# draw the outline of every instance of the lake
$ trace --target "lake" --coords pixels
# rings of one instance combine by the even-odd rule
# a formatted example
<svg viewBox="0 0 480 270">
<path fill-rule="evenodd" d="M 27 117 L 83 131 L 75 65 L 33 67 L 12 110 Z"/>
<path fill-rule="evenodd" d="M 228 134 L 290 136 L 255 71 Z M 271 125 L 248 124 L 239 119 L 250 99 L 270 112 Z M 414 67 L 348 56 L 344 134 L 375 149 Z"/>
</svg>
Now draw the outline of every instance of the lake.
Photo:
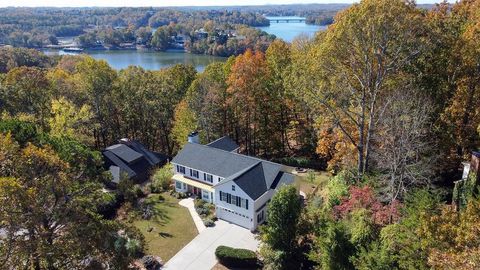
<svg viewBox="0 0 480 270">
<path fill-rule="evenodd" d="M 86 53 L 96 59 L 102 59 L 107 61 L 113 68 L 118 70 L 126 68 L 131 65 L 136 65 L 148 70 L 157 70 L 177 64 L 191 64 L 201 73 L 209 63 L 220 61 L 226 61 L 227 58 L 204 55 L 189 54 L 182 51 L 171 51 L 163 52 L 136 50 L 87 50 Z M 257 28 L 271 34 L 273 34 L 289 43 L 297 36 L 301 34 L 305 34 L 309 36 L 313 36 L 315 32 L 326 29 L 326 26 L 308 25 L 303 22 L 280 22 L 272 21 L 270 26 Z M 300 17 L 266 17 L 271 20 L 304 19 Z M 45 54 L 69 54 L 62 51 L 54 50 L 45 50 Z M 68 43 L 73 41 L 73 36 L 59 41 L 62 43 Z"/>
<path fill-rule="evenodd" d="M 274 20 L 297 19 L 305 19 L 301 17 L 287 16 L 278 17 L 267 17 L 270 21 L 271 19 L 270 26 L 262 27 L 257 27 L 257 28 L 270 34 L 274 34 L 278 38 L 280 38 L 287 42 L 291 42 L 296 37 L 299 35 L 304 34 L 311 37 L 319 30 L 325 30 L 328 26 L 310 25 L 303 22 L 277 22 Z"/>
<path fill-rule="evenodd" d="M 98 50 L 88 51 L 88 50 L 84 52 L 96 59 L 102 59 L 107 61 L 113 68 L 118 70 L 126 68 L 131 65 L 136 65 L 148 70 L 160 70 L 158 69 L 169 67 L 176 64 L 191 64 L 200 72 L 204 70 L 207 65 L 213 62 L 220 61 L 226 61 L 227 58 L 204 55 L 200 55 L 185 53 L 182 51 L 173 51 L 161 52 L 137 50 Z M 56 50 L 45 50 L 45 54 L 72 54 Z"/>
</svg>

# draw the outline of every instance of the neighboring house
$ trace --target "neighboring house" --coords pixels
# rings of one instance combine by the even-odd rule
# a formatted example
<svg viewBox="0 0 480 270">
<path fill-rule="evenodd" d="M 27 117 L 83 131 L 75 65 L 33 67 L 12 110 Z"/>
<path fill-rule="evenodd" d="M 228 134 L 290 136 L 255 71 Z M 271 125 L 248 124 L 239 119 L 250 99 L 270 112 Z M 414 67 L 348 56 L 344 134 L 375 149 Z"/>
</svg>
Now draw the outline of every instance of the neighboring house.
<svg viewBox="0 0 480 270">
<path fill-rule="evenodd" d="M 150 170 L 154 167 L 161 166 L 168 162 L 168 157 L 159 153 L 153 152 L 145 148 L 142 144 L 135 140 L 121 139 L 118 144 L 107 147 L 103 152 L 105 166 L 111 173 L 113 177 L 112 181 L 115 185 L 119 183 L 122 174 L 126 175 L 129 179 L 133 179 L 135 182 L 139 183 L 147 180 Z"/>
<path fill-rule="evenodd" d="M 465 207 L 468 201 L 477 191 L 477 189 L 480 184 L 480 152 L 473 151 L 470 162 L 463 162 L 463 168 L 462 179 L 458 181 L 454 181 L 455 186 L 453 191 L 452 202 L 454 206 L 458 209 Z"/>
<path fill-rule="evenodd" d="M 265 221 L 268 202 L 276 191 L 281 185 L 294 183 L 294 175 L 286 172 L 286 166 L 237 153 L 239 146 L 228 137 L 223 137 L 206 145 L 199 145 L 198 134 L 192 132 L 189 136 L 188 142 L 172 161 L 176 191 L 193 193 L 204 200 L 215 204 L 217 217 L 249 229 L 253 231 L 257 226 Z"/>
</svg>

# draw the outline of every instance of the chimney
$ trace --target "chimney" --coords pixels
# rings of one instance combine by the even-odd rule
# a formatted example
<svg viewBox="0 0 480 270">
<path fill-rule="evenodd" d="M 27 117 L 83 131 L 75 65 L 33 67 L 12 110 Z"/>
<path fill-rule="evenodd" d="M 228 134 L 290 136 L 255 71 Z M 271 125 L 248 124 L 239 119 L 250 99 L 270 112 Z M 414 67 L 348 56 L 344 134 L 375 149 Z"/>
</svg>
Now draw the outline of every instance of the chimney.
<svg viewBox="0 0 480 270">
<path fill-rule="evenodd" d="M 188 142 L 190 143 L 194 143 L 198 144 L 200 143 L 198 131 L 193 131 L 195 132 L 191 132 L 188 136 Z"/>
</svg>

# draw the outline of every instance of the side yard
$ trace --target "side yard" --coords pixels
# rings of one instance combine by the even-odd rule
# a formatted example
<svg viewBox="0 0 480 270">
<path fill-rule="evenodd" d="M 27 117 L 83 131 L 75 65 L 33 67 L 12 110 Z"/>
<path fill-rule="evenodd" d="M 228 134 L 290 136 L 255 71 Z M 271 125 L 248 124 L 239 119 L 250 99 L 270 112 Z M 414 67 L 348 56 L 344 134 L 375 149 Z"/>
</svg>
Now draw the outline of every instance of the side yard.
<svg viewBox="0 0 480 270">
<path fill-rule="evenodd" d="M 328 172 L 322 171 L 318 171 L 310 170 L 306 172 L 299 173 L 294 170 L 292 172 L 295 176 L 295 184 L 298 189 L 299 190 L 307 195 L 307 196 L 320 193 L 318 192 L 322 190 L 322 188 L 328 183 L 328 179 L 332 176 Z"/>
</svg>

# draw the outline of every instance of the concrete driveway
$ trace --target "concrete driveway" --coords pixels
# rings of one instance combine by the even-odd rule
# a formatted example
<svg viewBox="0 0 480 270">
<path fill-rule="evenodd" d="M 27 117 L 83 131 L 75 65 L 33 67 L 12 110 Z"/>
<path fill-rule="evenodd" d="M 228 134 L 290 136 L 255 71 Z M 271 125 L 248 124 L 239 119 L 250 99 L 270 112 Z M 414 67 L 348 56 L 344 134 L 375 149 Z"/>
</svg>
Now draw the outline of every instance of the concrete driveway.
<svg viewBox="0 0 480 270">
<path fill-rule="evenodd" d="M 218 246 L 223 245 L 238 248 L 244 248 L 256 251 L 258 249 L 259 241 L 255 239 L 255 235 L 248 230 L 222 220 L 217 220 L 215 227 L 207 228 L 203 231 L 166 263 L 163 269 L 174 270 L 185 270 L 189 269 L 196 270 L 211 270 L 217 262 L 215 255 L 215 250 Z"/>
</svg>

